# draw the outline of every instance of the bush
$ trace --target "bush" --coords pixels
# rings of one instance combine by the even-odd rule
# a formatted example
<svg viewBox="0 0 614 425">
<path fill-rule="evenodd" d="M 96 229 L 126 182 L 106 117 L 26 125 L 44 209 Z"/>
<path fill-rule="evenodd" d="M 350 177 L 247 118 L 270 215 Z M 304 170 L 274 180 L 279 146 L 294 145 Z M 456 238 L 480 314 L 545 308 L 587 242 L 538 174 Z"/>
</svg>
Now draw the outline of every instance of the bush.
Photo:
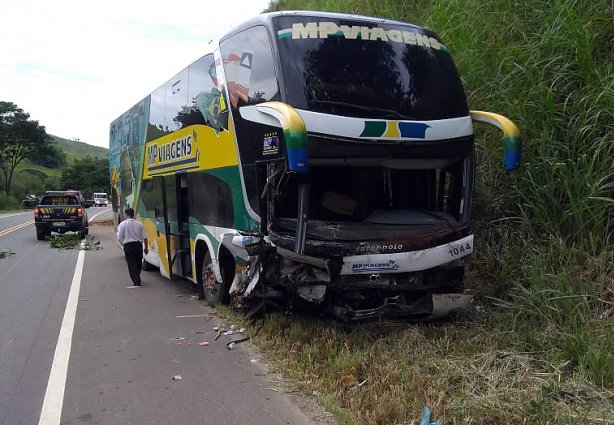
<svg viewBox="0 0 614 425">
<path fill-rule="evenodd" d="M 20 207 L 20 201 L 11 195 L 8 195 L 8 196 L 4 193 L 0 193 L 0 210 L 12 210 L 19 209 Z"/>
</svg>

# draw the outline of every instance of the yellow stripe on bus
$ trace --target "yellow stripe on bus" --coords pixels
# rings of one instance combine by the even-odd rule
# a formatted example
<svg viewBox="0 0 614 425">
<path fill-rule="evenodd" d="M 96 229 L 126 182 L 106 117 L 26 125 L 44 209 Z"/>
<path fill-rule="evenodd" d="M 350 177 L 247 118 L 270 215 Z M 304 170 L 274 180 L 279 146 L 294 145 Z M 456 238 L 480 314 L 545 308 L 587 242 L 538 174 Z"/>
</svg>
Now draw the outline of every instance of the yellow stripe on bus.
<svg viewBox="0 0 614 425">
<path fill-rule="evenodd" d="M 192 171 L 205 170 L 238 165 L 238 156 L 232 123 L 232 119 L 229 119 L 229 129 L 218 132 L 212 128 L 204 125 L 192 125 L 155 140 L 146 143 L 145 148 L 143 166 L 143 179 L 148 179 L 154 176 L 173 174 L 179 171 Z"/>
</svg>

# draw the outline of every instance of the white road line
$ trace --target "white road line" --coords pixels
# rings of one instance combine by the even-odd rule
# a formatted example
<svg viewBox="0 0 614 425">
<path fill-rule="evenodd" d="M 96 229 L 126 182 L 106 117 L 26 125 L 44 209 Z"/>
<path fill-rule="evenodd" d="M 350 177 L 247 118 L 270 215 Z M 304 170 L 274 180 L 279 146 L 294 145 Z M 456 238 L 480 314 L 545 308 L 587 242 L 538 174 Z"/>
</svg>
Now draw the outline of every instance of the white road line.
<svg viewBox="0 0 614 425">
<path fill-rule="evenodd" d="M 83 270 L 84 258 L 85 251 L 79 251 L 78 257 L 62 323 L 46 390 L 42 407 L 39 425 L 58 425 L 60 424 L 69 360 L 71 349 L 74 326 Z"/>
<path fill-rule="evenodd" d="M 102 214 L 108 211 L 108 209 L 106 209 L 96 214 L 88 220 L 88 223 L 90 223 L 94 220 L 93 219 Z"/>
<path fill-rule="evenodd" d="M 176 318 L 202 318 L 209 317 L 206 315 L 178 315 L 180 316 L 176 316 Z"/>
<path fill-rule="evenodd" d="M 10 214 L 5 215 L 3 214 L 0 215 L 0 219 L 5 218 L 11 217 L 28 214 L 32 214 L 32 211 L 28 212 L 25 212 Z"/>
</svg>

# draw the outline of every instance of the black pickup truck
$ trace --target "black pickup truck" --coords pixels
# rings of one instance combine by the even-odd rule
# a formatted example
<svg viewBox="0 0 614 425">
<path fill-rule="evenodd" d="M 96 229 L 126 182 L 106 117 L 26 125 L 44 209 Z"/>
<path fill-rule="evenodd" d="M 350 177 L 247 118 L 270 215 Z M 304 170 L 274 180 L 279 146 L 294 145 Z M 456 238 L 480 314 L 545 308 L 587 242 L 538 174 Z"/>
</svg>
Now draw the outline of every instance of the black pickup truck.
<svg viewBox="0 0 614 425">
<path fill-rule="evenodd" d="M 42 241 L 54 231 L 60 233 L 64 233 L 68 231 L 78 232 L 80 238 L 85 238 L 89 231 L 87 213 L 84 201 L 78 192 L 64 191 L 49 191 L 42 197 L 40 202 L 34 210 L 34 215 L 37 239 Z"/>
</svg>

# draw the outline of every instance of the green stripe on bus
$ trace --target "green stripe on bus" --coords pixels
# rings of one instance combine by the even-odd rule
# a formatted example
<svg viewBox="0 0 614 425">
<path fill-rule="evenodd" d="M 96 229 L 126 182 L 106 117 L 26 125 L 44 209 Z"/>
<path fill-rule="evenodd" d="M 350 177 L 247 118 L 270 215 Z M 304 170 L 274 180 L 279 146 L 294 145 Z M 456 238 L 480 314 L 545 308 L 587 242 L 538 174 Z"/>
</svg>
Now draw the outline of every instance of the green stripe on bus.
<svg viewBox="0 0 614 425">
<path fill-rule="evenodd" d="M 386 129 L 386 121 L 365 121 L 364 126 L 363 132 L 361 133 L 359 137 L 381 137 L 385 133 Z"/>
</svg>

